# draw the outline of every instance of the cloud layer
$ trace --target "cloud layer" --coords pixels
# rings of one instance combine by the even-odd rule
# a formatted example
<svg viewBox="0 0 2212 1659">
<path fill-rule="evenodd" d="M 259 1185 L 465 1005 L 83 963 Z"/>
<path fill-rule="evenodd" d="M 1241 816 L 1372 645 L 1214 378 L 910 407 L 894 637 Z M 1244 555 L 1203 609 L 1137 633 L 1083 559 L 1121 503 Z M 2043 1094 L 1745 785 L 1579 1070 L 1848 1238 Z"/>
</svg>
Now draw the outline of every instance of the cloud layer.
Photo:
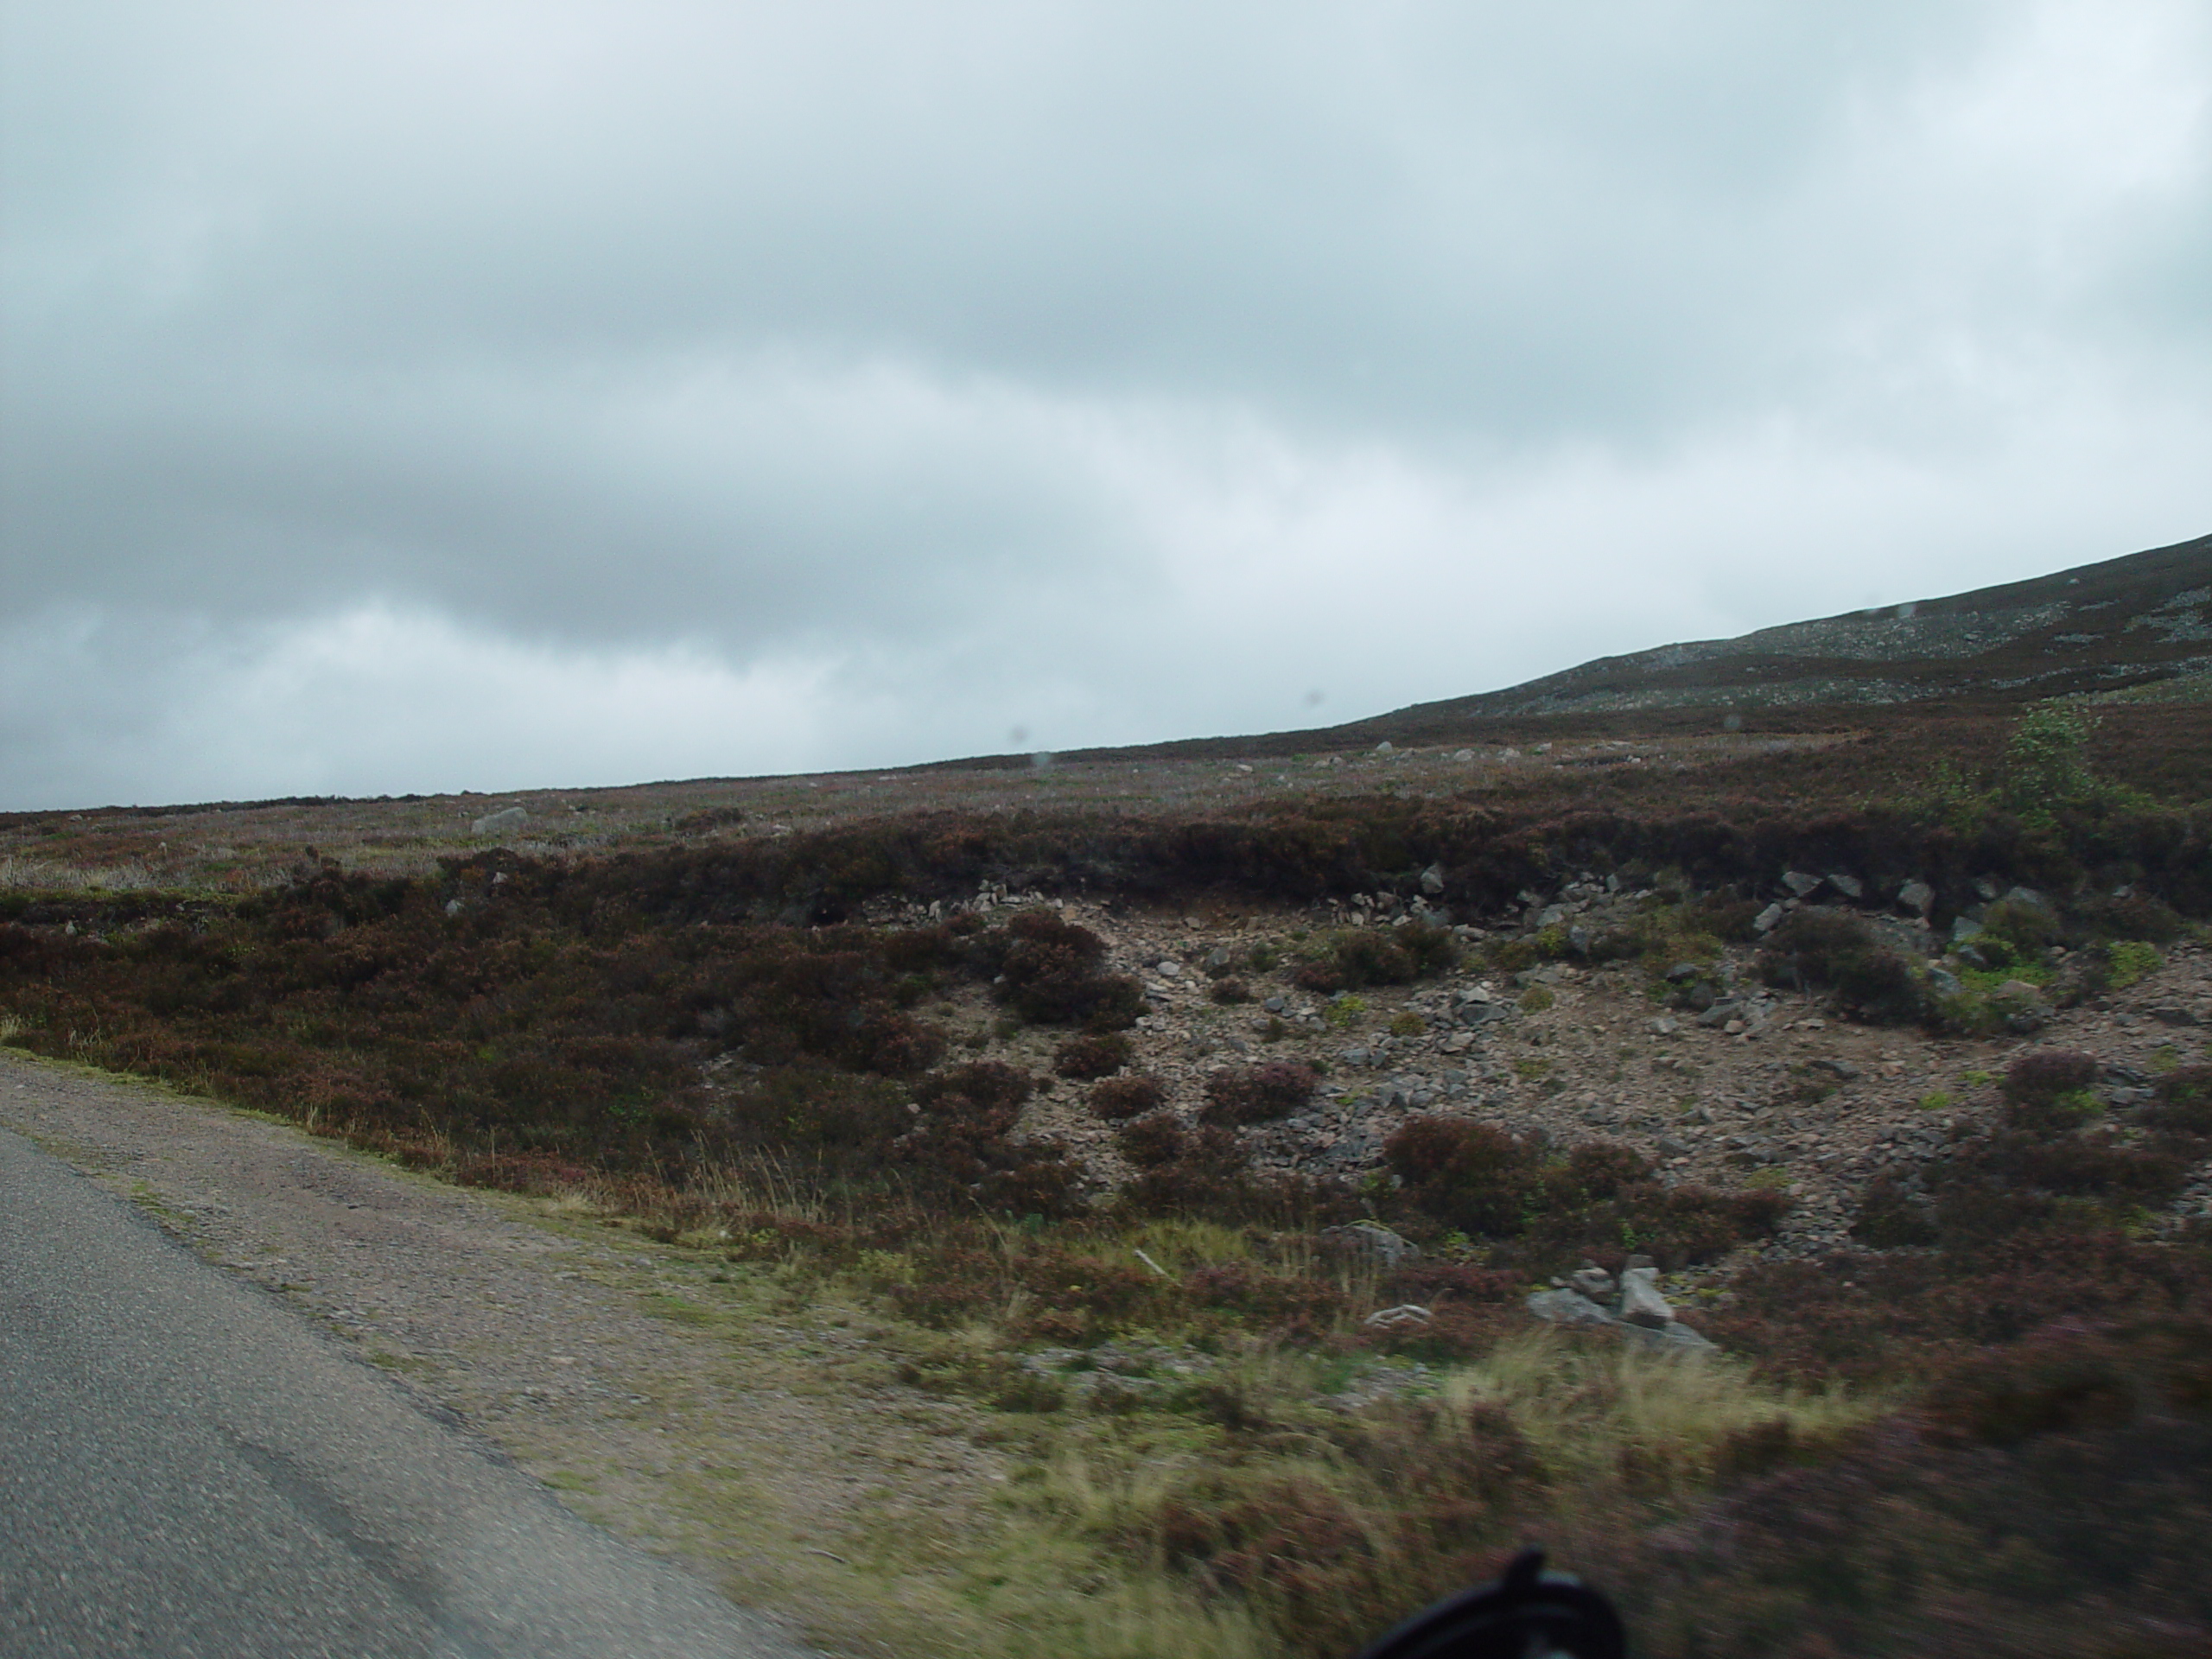
<svg viewBox="0 0 2212 1659">
<path fill-rule="evenodd" d="M 398 4 L 131 6 L 8 9 L 0 632 L 0 806 L 564 782 L 885 764 L 1033 741 L 1046 747 L 1299 724 L 1507 683 L 1592 655 L 2010 578 L 2202 532 L 2212 412 L 2212 28 L 2194 5 L 1440 6 Z"/>
</svg>

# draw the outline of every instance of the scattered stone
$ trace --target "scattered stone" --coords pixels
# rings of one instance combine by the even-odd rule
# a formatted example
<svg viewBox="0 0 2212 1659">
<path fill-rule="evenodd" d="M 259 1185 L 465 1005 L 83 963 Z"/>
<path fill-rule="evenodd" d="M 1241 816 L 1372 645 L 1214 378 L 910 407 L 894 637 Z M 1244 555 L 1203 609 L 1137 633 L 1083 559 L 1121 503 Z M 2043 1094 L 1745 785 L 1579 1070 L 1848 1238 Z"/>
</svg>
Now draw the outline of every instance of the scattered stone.
<svg viewBox="0 0 2212 1659">
<path fill-rule="evenodd" d="M 529 821 L 530 815 L 524 808 L 517 804 L 474 820 L 472 832 L 479 836 L 501 834 L 521 826 Z"/>
<path fill-rule="evenodd" d="M 2199 1015 L 2195 1010 L 2178 1005 L 2154 1007 L 2148 1011 L 2152 1017 L 2166 1025 L 2177 1027 L 2193 1027 L 2201 1023 Z"/>
<path fill-rule="evenodd" d="M 1656 1287 L 1657 1270 L 1650 1267 L 1630 1267 L 1622 1274 L 1619 1317 L 1626 1322 L 1656 1329 L 1674 1321 L 1674 1310 Z"/>
<path fill-rule="evenodd" d="M 1951 943 L 1955 947 L 1967 943 L 1980 935 L 1984 930 L 1980 923 L 1964 915 L 1955 918 L 1950 935 Z"/>
<path fill-rule="evenodd" d="M 1183 971 L 1181 964 L 1171 958 L 1163 958 L 1154 964 L 1156 972 L 1163 978 L 1171 980 L 1179 977 Z"/>
<path fill-rule="evenodd" d="M 1904 882 L 1898 890 L 1897 899 L 1899 906 L 1925 917 L 1932 908 L 1936 897 L 1935 890 L 1925 881 L 1914 878 Z"/>
<path fill-rule="evenodd" d="M 1395 753 L 1395 747 L 1390 741 L 1385 740 L 1377 743 L 1372 751 L 1375 754 L 1387 756 Z"/>
<path fill-rule="evenodd" d="M 1673 982 L 1679 982 L 1695 980 L 1703 976 L 1707 971 L 1703 964 L 1695 962 L 1683 961 L 1675 963 L 1669 967 L 1665 975 L 1667 980 Z"/>
<path fill-rule="evenodd" d="M 1995 996 L 1999 1000 L 2008 1001 L 2037 1001 L 2042 1000 L 2044 994 L 2041 988 L 2031 982 L 2015 978 L 2005 981 L 1996 988 Z"/>
<path fill-rule="evenodd" d="M 1773 903 L 1769 905 L 1754 918 L 1753 925 L 1756 931 L 1763 934 L 1770 931 L 1781 923 L 1787 912 L 1780 903 Z"/>
<path fill-rule="evenodd" d="M 1474 758 L 1474 753 L 1472 750 L 1468 748 L 1463 748 L 1454 753 L 1453 758 L 1455 761 L 1464 763 L 1471 761 Z"/>
<path fill-rule="evenodd" d="M 1831 872 L 1826 877 L 1827 883 L 1846 897 L 1854 901 L 1861 899 L 1865 891 L 1863 883 L 1855 876 Z"/>
<path fill-rule="evenodd" d="M 1963 993 L 1963 983 L 1956 976 L 1942 967 L 1931 965 L 1929 970 L 1929 982 L 1938 994 L 1947 996 L 1957 996 Z"/>
<path fill-rule="evenodd" d="M 1793 894 L 1801 899 L 1808 898 L 1823 885 L 1823 877 L 1802 872 L 1789 871 L 1782 875 L 1782 882 Z"/>
<path fill-rule="evenodd" d="M 1446 888 L 1446 880 L 1441 864 L 1433 863 L 1421 874 L 1420 883 L 1424 893 L 1432 896 L 1441 895 Z"/>
<path fill-rule="evenodd" d="M 1320 1236 L 1326 1245 L 1348 1254 L 1377 1261 L 1388 1268 L 1420 1255 L 1419 1247 L 1383 1225 L 1368 1220 L 1322 1229 Z"/>
<path fill-rule="evenodd" d="M 1531 1293 L 1525 1303 L 1531 1313 L 1546 1322 L 1569 1326 L 1609 1326 L 1619 1324 L 1611 1313 L 1575 1290 L 1557 1288 Z"/>
<path fill-rule="evenodd" d="M 1571 1287 L 1594 1303 L 1603 1306 L 1610 1303 L 1617 1294 L 1618 1287 L 1612 1275 L 1592 1264 L 1586 1264 L 1568 1278 Z"/>
<path fill-rule="evenodd" d="M 1433 1316 L 1427 1308 L 1414 1304 L 1406 1304 L 1376 1311 L 1370 1315 L 1362 1322 L 1368 1326 L 1386 1329 L 1397 1329 L 1422 1326 L 1430 1323 Z"/>
</svg>

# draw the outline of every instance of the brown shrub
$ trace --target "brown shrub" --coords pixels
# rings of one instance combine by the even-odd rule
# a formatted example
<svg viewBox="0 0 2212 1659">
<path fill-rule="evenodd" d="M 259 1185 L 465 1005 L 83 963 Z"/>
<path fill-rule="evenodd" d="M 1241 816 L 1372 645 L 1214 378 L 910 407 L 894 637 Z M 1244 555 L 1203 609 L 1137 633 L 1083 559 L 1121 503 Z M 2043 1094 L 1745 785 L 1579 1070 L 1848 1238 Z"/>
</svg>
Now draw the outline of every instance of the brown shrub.
<svg viewBox="0 0 2212 1659">
<path fill-rule="evenodd" d="M 1089 1095 L 1089 1105 L 1095 1115 L 1109 1121 L 1121 1121 L 1158 1110 L 1166 1102 L 1166 1091 L 1158 1079 L 1147 1075 L 1112 1077 L 1096 1085 Z"/>
<path fill-rule="evenodd" d="M 2196 1065 L 2180 1067 L 2160 1078 L 2155 1087 L 2153 1101 L 2141 1111 L 2144 1120 L 2153 1127 L 2191 1135 L 2212 1135 L 2212 1065 Z"/>
<path fill-rule="evenodd" d="M 1111 1076 L 1126 1064 L 1133 1052 L 1128 1039 L 1118 1033 L 1100 1033 L 1076 1037 L 1060 1045 L 1055 1052 L 1053 1068 L 1058 1076 L 1077 1081 L 1090 1081 Z"/>
<path fill-rule="evenodd" d="M 1154 1169 L 1176 1162 L 1185 1155 L 1190 1138 L 1180 1121 L 1170 1113 L 1157 1113 L 1127 1123 L 1116 1134 L 1116 1145 L 1128 1163 L 1140 1169 Z"/>
<path fill-rule="evenodd" d="M 1226 1126 L 1262 1122 L 1290 1115 L 1309 1101 L 1319 1078 L 1313 1068 L 1300 1062 L 1268 1061 L 1250 1067 L 1217 1069 L 1205 1085 L 1205 1103 L 1200 1115 L 1203 1122 Z"/>
<path fill-rule="evenodd" d="M 1400 1178 L 1407 1201 L 1434 1220 L 1472 1235 L 1508 1236 L 1521 1231 L 1526 1203 L 1535 1189 L 1539 1166 L 1536 1148 L 1503 1130 L 1454 1118 L 1427 1116 L 1413 1117 L 1387 1140 L 1383 1150 L 1390 1168 Z"/>
<path fill-rule="evenodd" d="M 1132 1024 L 1141 1006 L 1141 992 L 1133 979 L 1098 973 L 1097 965 L 1104 955 L 1104 943 L 1095 934 L 1046 909 L 1027 909 L 1016 916 L 1005 931 L 1010 941 L 999 964 L 1003 1000 L 1026 1018 L 1043 1023 L 1084 1022 L 1098 1030 L 1116 1029 Z"/>
<path fill-rule="evenodd" d="M 2044 1105 L 2063 1095 L 2091 1088 L 2097 1078 L 2097 1063 L 2094 1056 L 2078 1051 L 2037 1049 L 2018 1057 L 2009 1065 L 2000 1087 L 2007 1100 L 2017 1105 Z"/>
</svg>

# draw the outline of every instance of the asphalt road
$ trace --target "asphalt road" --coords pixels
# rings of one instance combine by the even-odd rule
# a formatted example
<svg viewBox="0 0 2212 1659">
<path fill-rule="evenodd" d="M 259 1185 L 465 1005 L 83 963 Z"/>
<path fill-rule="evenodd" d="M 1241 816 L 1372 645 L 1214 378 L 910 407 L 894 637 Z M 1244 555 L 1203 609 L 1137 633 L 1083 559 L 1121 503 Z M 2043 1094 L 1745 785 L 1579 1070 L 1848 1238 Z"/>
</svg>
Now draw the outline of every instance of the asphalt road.
<svg viewBox="0 0 2212 1659">
<path fill-rule="evenodd" d="M 734 1607 L 695 1580 L 570 1515 L 541 1487 L 454 1424 L 442 1422 L 278 1302 L 198 1260 L 141 1214 L 13 1135 L 0 1130 L 0 1652 L 14 1659 L 122 1656 L 379 1659 L 385 1656 L 711 1656 L 801 1659 L 804 1652 L 766 1621 Z"/>
</svg>

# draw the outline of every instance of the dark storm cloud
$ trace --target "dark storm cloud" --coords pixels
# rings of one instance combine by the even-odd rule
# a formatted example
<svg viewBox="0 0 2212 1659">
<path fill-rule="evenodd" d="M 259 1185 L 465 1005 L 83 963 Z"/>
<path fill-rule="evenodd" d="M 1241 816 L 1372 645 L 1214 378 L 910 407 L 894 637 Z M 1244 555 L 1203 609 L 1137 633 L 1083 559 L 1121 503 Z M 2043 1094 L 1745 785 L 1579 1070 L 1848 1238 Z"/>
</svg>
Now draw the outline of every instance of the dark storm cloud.
<svg viewBox="0 0 2212 1659">
<path fill-rule="evenodd" d="M 2197 532 L 2208 404 L 2208 28 L 2188 5 L 115 5 L 8 9 L 3 499 L 10 686 L 0 766 L 51 791 L 217 791 L 256 752 L 342 787 L 405 786 L 391 686 L 469 683 L 486 701 L 478 753 L 416 734 L 442 765 L 554 764 L 575 737 L 533 723 L 526 684 L 569 680 L 656 709 L 726 698 L 702 734 L 775 709 L 779 739 L 678 750 L 673 768 L 842 763 L 995 745 L 1014 722 L 1072 742 L 1300 720 L 1314 656 L 1334 663 L 1339 710 L 1493 685 L 1586 654 L 1864 602 L 1867 582 L 1932 592 Z M 220 741 L 286 700 L 327 716 L 279 744 Z"/>
</svg>

